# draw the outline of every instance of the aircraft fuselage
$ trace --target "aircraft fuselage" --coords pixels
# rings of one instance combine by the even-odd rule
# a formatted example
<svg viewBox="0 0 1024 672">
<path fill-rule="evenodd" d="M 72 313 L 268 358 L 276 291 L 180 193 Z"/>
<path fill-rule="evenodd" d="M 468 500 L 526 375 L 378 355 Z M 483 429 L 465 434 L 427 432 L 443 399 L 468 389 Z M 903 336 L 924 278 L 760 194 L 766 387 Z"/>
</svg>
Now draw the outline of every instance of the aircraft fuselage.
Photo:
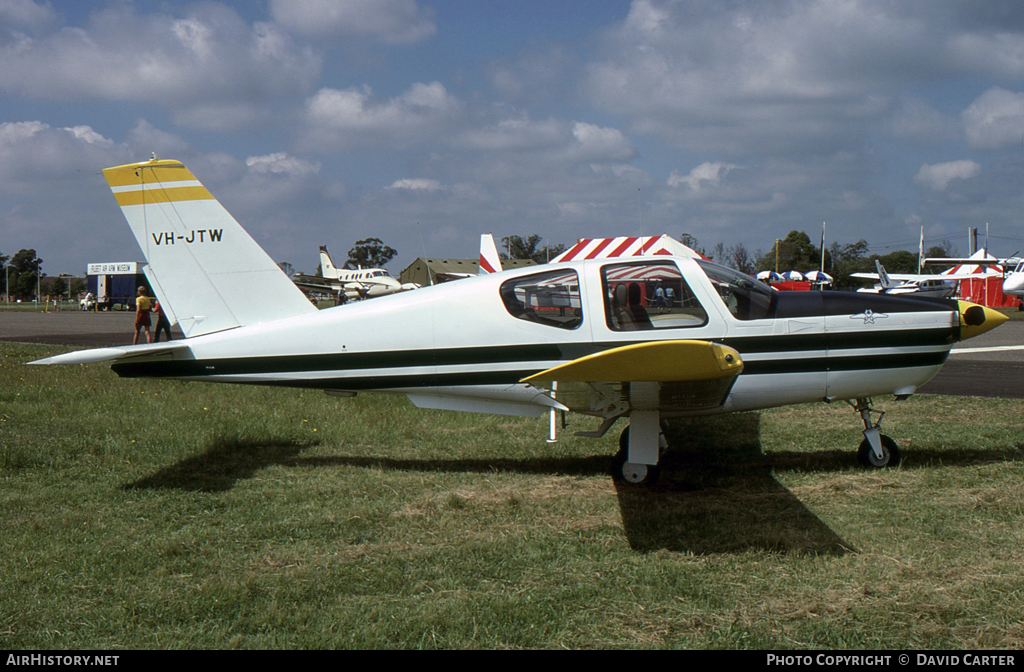
<svg viewBox="0 0 1024 672">
<path fill-rule="evenodd" d="M 961 335 L 957 302 L 913 296 L 869 295 L 853 292 L 773 292 L 774 302 L 761 316 L 737 315 L 699 265 L 691 259 L 659 257 L 649 263 L 676 267 L 694 305 L 704 316 L 646 329 L 617 329 L 609 316 L 607 268 L 643 267 L 645 260 L 607 260 L 570 263 L 483 276 L 293 318 L 237 328 L 188 339 L 188 352 L 148 359 L 142 356 L 113 364 L 120 376 L 142 376 L 353 391 L 373 390 L 410 394 L 418 401 L 431 396 L 460 398 L 481 395 L 530 416 L 544 411 L 551 403 L 535 401 L 540 392 L 518 382 L 527 376 L 589 354 L 654 339 L 688 339 L 722 343 L 738 350 L 746 366 L 718 411 L 736 411 L 823 400 L 910 393 L 934 376 Z M 549 279 L 558 274 L 575 276 L 556 287 L 553 298 L 542 296 L 536 309 L 554 317 L 546 322 L 514 315 L 502 299 L 502 287 L 513 281 L 528 288 L 532 278 Z M 653 280 L 639 280 L 647 285 L 641 302 L 646 311 L 655 313 Z M 688 414 L 695 409 L 666 404 L 662 414 Z M 598 409 L 572 408 L 600 416 Z"/>
</svg>

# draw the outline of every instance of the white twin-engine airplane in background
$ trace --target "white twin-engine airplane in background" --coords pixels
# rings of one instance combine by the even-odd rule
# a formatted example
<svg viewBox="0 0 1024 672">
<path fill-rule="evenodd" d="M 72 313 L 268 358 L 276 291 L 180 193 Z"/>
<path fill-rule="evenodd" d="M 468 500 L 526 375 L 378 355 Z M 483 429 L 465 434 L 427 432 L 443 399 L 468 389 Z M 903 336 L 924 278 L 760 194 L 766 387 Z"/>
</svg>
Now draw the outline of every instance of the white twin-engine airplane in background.
<svg viewBox="0 0 1024 672">
<path fill-rule="evenodd" d="M 898 462 L 898 448 L 872 417 L 870 396 L 911 394 L 936 374 L 954 343 L 991 329 L 1007 319 L 995 311 L 966 302 L 833 291 L 778 292 L 745 275 L 704 260 L 663 256 L 587 260 L 499 272 L 319 311 L 194 176 L 178 161 L 153 160 L 103 171 L 146 258 L 153 289 L 162 305 L 171 307 L 187 338 L 175 342 L 79 351 L 40 360 L 36 364 L 109 362 L 119 376 L 317 388 L 342 396 L 368 391 L 404 394 L 418 407 L 537 416 L 559 408 L 601 418 L 600 437 L 620 418 L 628 419 L 612 475 L 630 483 L 650 483 L 657 477 L 664 419 L 832 400 L 850 400 L 865 426 L 858 458 L 875 468 Z M 195 232 L 219 230 L 217 238 Z"/>
<path fill-rule="evenodd" d="M 334 292 L 343 291 L 348 299 L 353 300 L 376 297 L 419 288 L 415 283 L 401 283 L 390 275 L 385 269 L 375 268 L 340 269 L 335 266 L 325 245 L 319 247 L 321 276 L 308 276 L 297 273 L 292 279 L 299 286 L 314 290 L 328 290 Z"/>
</svg>

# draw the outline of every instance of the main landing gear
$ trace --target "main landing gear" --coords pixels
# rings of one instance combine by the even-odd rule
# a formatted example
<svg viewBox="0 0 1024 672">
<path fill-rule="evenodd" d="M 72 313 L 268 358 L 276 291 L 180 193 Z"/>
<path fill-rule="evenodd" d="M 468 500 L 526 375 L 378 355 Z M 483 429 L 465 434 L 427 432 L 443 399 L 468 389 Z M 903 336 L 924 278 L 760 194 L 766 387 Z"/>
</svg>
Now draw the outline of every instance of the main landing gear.
<svg viewBox="0 0 1024 672">
<path fill-rule="evenodd" d="M 653 429 L 651 425 L 651 418 L 636 418 L 640 413 L 632 413 L 629 425 L 620 433 L 619 450 L 613 458 L 611 472 L 613 479 L 628 484 L 645 486 L 654 484 L 660 475 L 658 460 L 667 447 L 667 442 L 662 432 L 662 422 L 655 411 Z M 630 428 L 634 428 L 635 439 L 631 445 Z M 652 444 L 656 450 L 651 450 Z"/>
<path fill-rule="evenodd" d="M 891 466 L 898 466 L 900 462 L 900 452 L 897 445 L 893 439 L 880 433 L 880 424 L 885 411 L 874 411 L 871 407 L 871 400 L 867 398 L 856 399 L 856 404 L 847 401 L 861 417 L 864 423 L 865 429 L 863 433 L 865 437 L 858 450 L 858 461 L 867 468 L 885 468 Z M 871 412 L 877 412 L 878 420 L 872 423 Z"/>
</svg>

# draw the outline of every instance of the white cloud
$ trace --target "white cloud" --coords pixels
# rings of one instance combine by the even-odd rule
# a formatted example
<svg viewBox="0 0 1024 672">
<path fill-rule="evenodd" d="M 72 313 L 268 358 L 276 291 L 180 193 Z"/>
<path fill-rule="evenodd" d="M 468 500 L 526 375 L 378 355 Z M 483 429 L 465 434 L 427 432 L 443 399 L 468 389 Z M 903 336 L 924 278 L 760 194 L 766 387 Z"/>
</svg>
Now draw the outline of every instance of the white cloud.
<svg viewBox="0 0 1024 672">
<path fill-rule="evenodd" d="M 90 127 L 83 125 L 70 128 L 57 128 L 39 121 L 0 123 L 0 177 L 0 192 L 6 186 L 36 182 L 45 187 L 45 180 L 53 181 L 68 179 L 79 169 L 95 170 L 107 167 L 115 161 L 123 161 L 126 155 L 123 146 L 119 146 Z"/>
<path fill-rule="evenodd" d="M 936 191 L 944 191 L 953 179 L 962 179 L 966 180 L 974 177 L 980 173 L 982 165 L 970 160 L 961 160 L 950 162 L 930 165 L 925 163 L 913 180 Z"/>
<path fill-rule="evenodd" d="M 387 44 L 411 44 L 430 38 L 436 33 L 432 9 L 419 7 L 415 0 L 271 0 L 270 9 L 274 20 L 286 28 L 297 33 L 319 38 L 342 36 L 354 36 L 375 39 Z"/>
<path fill-rule="evenodd" d="M 567 130 L 565 125 L 553 119 L 538 122 L 531 120 L 528 116 L 522 115 L 517 117 L 503 119 L 491 124 L 465 130 L 459 139 L 460 146 L 481 151 L 515 151 L 550 148 L 565 144 L 567 137 Z"/>
<path fill-rule="evenodd" d="M 978 20 L 967 21 L 959 9 L 941 4 L 879 0 L 797 0 L 781 3 L 703 3 L 668 0 L 634 0 L 625 21 L 610 31 L 603 53 L 588 66 L 583 90 L 596 105 L 627 118 L 629 131 L 650 134 L 690 150 L 740 155 L 829 154 L 860 142 L 899 107 L 903 87 L 923 81 L 940 81 L 972 75 L 1015 77 L 1024 76 L 1024 35 L 997 27 L 995 19 L 978 31 Z M 929 128 L 950 134 L 950 121 L 922 107 L 906 108 L 889 131 L 924 139 Z"/>
<path fill-rule="evenodd" d="M 731 171 L 741 167 L 736 165 L 722 162 L 706 162 L 691 170 L 689 174 L 684 176 L 679 175 L 676 170 L 672 172 L 666 184 L 671 187 L 678 187 L 685 185 L 695 192 L 701 191 L 704 186 L 718 186 L 724 176 Z"/>
<path fill-rule="evenodd" d="M 568 123 L 553 119 L 534 121 L 523 115 L 466 130 L 453 141 L 456 146 L 466 149 L 485 152 L 533 152 L 533 161 L 579 164 L 619 162 L 631 159 L 635 154 L 635 149 L 630 141 L 620 130 L 578 121 Z"/>
<path fill-rule="evenodd" d="M 52 6 L 49 2 L 37 3 L 30 0 L 0 0 L 0 31 L 20 30 L 37 31 L 55 23 L 58 17 Z"/>
<path fill-rule="evenodd" d="M 969 33 L 955 36 L 950 39 L 950 51 L 961 65 L 974 71 L 1007 78 L 1019 78 L 1024 76 L 1024 35 L 997 30 L 984 33 Z"/>
<path fill-rule="evenodd" d="M 389 189 L 395 189 L 415 191 L 422 191 L 431 192 L 445 189 L 438 180 L 419 178 L 406 178 L 395 181 L 390 185 Z"/>
<path fill-rule="evenodd" d="M 376 146 L 405 147 L 435 141 L 434 134 L 445 128 L 462 113 L 462 104 L 454 97 L 448 94 L 444 86 L 437 81 L 429 84 L 417 83 L 397 98 L 384 99 L 374 96 L 370 88 L 341 90 L 324 88 L 307 100 L 304 113 L 304 144 L 312 149 L 343 148 L 355 146 Z"/>
<path fill-rule="evenodd" d="M 251 156 L 246 159 L 246 164 L 251 172 L 266 174 L 283 174 L 291 176 L 305 176 L 318 174 L 322 167 L 320 163 L 307 161 L 290 156 L 283 152 L 260 156 Z"/>
<path fill-rule="evenodd" d="M 981 149 L 998 149 L 1021 144 L 1024 131 L 1024 93 L 1015 93 L 995 86 L 982 94 L 963 112 L 962 117 L 968 140 L 971 146 Z"/>
<path fill-rule="evenodd" d="M 936 110 L 925 99 L 902 95 L 890 118 L 884 125 L 884 129 L 889 135 L 923 145 L 933 145 L 959 137 L 961 126 L 956 120 Z"/>
<path fill-rule="evenodd" d="M 211 123 L 212 109 L 240 109 L 278 97 L 306 93 L 320 76 L 321 60 L 309 49 L 296 47 L 288 36 L 267 22 L 249 25 L 231 9 L 213 3 L 195 6 L 189 15 L 180 19 L 164 14 L 137 15 L 131 5 L 121 5 L 93 14 L 85 27 L 70 27 L 33 39 L 22 39 L 16 48 L 0 49 L 0 89 L 32 98 L 59 100 L 93 99 L 158 103 L 178 112 L 177 121 L 220 130 L 243 127 L 253 121 L 252 114 L 242 114 L 232 126 L 229 115 L 220 114 L 217 123 Z"/>
<path fill-rule="evenodd" d="M 574 122 L 572 126 L 573 144 L 570 148 L 569 154 L 572 159 L 579 161 L 596 161 L 600 162 L 617 161 L 624 161 L 632 158 L 636 154 L 633 145 L 619 129 L 603 127 L 583 122 Z"/>
</svg>

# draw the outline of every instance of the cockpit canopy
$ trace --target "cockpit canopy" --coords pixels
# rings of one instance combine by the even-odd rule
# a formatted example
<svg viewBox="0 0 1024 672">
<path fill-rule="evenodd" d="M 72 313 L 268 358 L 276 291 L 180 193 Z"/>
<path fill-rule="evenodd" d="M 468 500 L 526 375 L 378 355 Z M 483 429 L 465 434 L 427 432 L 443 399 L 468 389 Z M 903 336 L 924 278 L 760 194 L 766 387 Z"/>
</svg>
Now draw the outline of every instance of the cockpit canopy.
<svg viewBox="0 0 1024 672">
<path fill-rule="evenodd" d="M 674 260 L 611 261 L 601 267 L 601 286 L 606 326 L 613 331 L 635 331 L 700 327 L 708 323 L 708 314 Z M 499 288 L 505 309 L 515 318 L 563 329 L 576 329 L 583 323 L 584 303 L 581 296 L 579 275 L 571 267 L 519 276 L 506 281 Z M 777 302 L 777 292 L 763 283 L 732 269 L 705 260 L 696 260 L 730 313 L 738 320 L 753 320 L 773 317 Z"/>
</svg>

